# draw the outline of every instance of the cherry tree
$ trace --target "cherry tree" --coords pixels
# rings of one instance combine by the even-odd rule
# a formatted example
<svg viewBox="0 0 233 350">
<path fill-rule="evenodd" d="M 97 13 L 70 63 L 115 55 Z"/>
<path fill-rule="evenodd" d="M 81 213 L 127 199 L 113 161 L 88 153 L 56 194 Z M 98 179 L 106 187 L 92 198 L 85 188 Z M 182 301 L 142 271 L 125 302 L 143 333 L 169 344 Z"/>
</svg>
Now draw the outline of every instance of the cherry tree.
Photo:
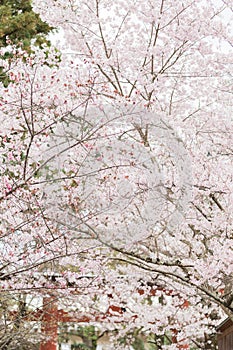
<svg viewBox="0 0 233 350">
<path fill-rule="evenodd" d="M 8 74 L 12 83 L 6 88 L 1 87 L 1 225 L 1 288 L 7 291 L 44 295 L 54 293 L 68 304 L 77 301 L 77 309 L 94 316 L 102 314 L 102 322 L 110 329 L 123 327 L 124 334 L 136 327 L 158 334 L 175 334 L 178 345 L 170 344 L 170 349 L 190 343 L 207 348 L 208 337 L 222 313 L 233 318 L 232 290 L 232 117 L 230 59 L 232 31 L 223 14 L 232 15 L 226 1 L 218 6 L 207 0 L 191 2 L 187 0 L 175 4 L 171 1 L 83 1 L 36 1 L 32 2 L 35 10 L 50 25 L 61 29 L 64 36 L 60 49 L 63 53 L 58 60 L 56 51 L 47 52 L 37 50 L 31 55 L 15 49 L 12 69 Z M 106 317 L 106 311 L 112 304 L 119 308 L 112 311 L 112 318 Z"/>
</svg>

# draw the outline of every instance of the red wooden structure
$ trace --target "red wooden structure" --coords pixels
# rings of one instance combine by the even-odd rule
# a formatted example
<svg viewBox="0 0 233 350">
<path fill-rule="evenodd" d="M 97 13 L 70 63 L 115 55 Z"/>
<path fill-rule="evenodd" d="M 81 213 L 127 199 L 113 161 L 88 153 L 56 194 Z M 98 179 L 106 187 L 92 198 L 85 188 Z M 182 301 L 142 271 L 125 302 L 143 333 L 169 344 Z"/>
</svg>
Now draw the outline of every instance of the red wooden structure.
<svg viewBox="0 0 233 350">
<path fill-rule="evenodd" d="M 38 319 L 38 316 L 41 315 L 42 332 L 45 336 L 46 340 L 42 342 L 40 346 L 40 350 L 57 350 L 58 325 L 59 322 L 88 323 L 91 321 L 100 321 L 106 317 L 111 315 L 111 310 L 123 313 L 122 312 L 121 308 L 117 307 L 112 307 L 110 306 L 106 314 L 101 317 L 100 316 L 92 317 L 83 316 L 77 317 L 72 316 L 63 310 L 59 310 L 57 303 L 57 298 L 53 297 L 43 297 L 43 309 L 39 313 L 35 313 L 32 317 L 34 319 Z"/>
<path fill-rule="evenodd" d="M 41 342 L 40 346 L 40 350 L 57 350 L 58 326 L 58 322 L 64 323 L 68 322 L 75 323 L 80 323 L 101 322 L 114 316 L 114 322 L 122 322 L 121 316 L 125 313 L 125 309 L 119 306 L 114 305 L 110 305 L 105 313 L 101 313 L 89 316 L 74 316 L 63 310 L 58 309 L 58 300 L 57 296 L 53 294 L 53 295 L 43 297 L 43 304 L 42 309 L 36 311 L 30 312 L 25 311 L 21 318 L 25 321 L 41 321 L 41 330 L 45 340 Z M 186 343 L 185 339 L 182 340 L 182 344 L 178 343 L 177 338 L 178 333 L 177 329 L 173 329 L 172 343 L 177 344 L 177 349 L 186 350 L 190 348 Z M 151 288 L 149 292 L 150 296 L 156 296 L 158 291 L 163 290 L 165 294 L 170 296 L 175 295 L 173 291 L 169 290 L 165 290 L 162 288 L 157 287 L 157 289 Z M 185 308 L 189 307 L 189 301 L 181 299 L 180 308 Z M 147 292 L 143 289 L 138 289 L 137 291 L 140 295 L 144 295 Z M 13 318 L 20 316 L 16 310 L 11 313 Z M 139 316 L 136 314 L 131 316 L 132 321 Z M 111 301 L 112 296 L 110 293 L 108 296 Z M 222 348 L 219 350 L 231 350 L 226 348 Z M 119 321 L 115 318 L 119 316 Z M 233 347 L 230 349 L 233 350 Z"/>
<path fill-rule="evenodd" d="M 57 298 L 53 297 L 43 297 L 43 309 L 37 313 L 33 313 L 30 317 L 31 320 L 38 320 L 39 317 L 41 317 L 42 326 L 41 328 L 46 340 L 40 344 L 40 350 L 57 350 L 58 322 L 88 323 L 92 321 L 100 322 L 107 318 L 117 314 L 120 316 L 124 312 L 122 308 L 114 305 L 110 305 L 106 313 L 93 317 L 84 316 L 76 317 L 69 315 L 69 313 L 63 310 L 59 310 L 57 304 Z"/>
<path fill-rule="evenodd" d="M 69 315 L 69 313 L 62 310 L 58 310 L 57 301 L 57 297 L 44 297 L 43 302 L 43 309 L 39 313 L 34 313 L 33 319 L 38 319 L 39 314 L 42 321 L 42 331 L 45 336 L 46 340 L 40 344 L 40 350 L 57 350 L 58 324 L 58 322 L 88 323 L 92 321 L 100 322 L 109 317 L 119 315 L 123 315 L 124 311 L 120 306 L 110 305 L 106 313 L 101 315 L 97 315 L 94 317 L 90 317 L 84 316 L 76 317 Z M 178 344 L 176 336 L 177 332 L 176 328 L 173 331 L 172 343 L 177 343 L 177 349 L 184 350 L 190 349 L 187 344 Z M 186 308 L 190 304 L 186 301 L 180 307 Z M 144 294 L 144 290 L 138 290 L 139 294 Z M 152 290 L 151 294 L 155 295 L 157 291 Z M 132 318 L 137 318 L 137 315 L 133 315 Z"/>
<path fill-rule="evenodd" d="M 42 326 L 42 331 L 48 339 L 44 342 L 42 342 L 40 346 L 40 350 L 57 350 L 57 346 L 58 326 L 59 319 L 58 314 L 58 309 L 57 304 L 52 297 L 44 297 L 43 300 L 43 305 Z"/>
</svg>

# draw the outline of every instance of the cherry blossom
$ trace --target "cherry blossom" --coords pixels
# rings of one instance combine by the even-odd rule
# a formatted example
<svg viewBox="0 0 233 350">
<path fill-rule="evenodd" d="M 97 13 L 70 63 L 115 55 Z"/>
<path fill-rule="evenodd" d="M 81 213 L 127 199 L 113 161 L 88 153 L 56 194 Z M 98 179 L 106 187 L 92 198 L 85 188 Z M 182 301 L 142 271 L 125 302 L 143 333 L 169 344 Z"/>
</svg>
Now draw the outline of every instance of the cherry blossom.
<svg viewBox="0 0 233 350">
<path fill-rule="evenodd" d="M 40 49 L 29 55 L 23 52 L 15 52 L 8 75 L 11 81 L 8 87 L 0 86 L 1 122 L 0 137 L 1 167 L 0 205 L 1 215 L 0 231 L 1 235 L 1 287 L 6 292 L 23 292 L 40 296 L 56 293 L 67 308 L 76 305 L 82 306 L 82 312 L 93 316 L 102 315 L 103 328 L 118 328 L 121 335 L 136 327 L 158 334 L 175 334 L 178 344 L 193 344 L 202 348 L 204 334 L 211 334 L 222 316 L 233 317 L 232 294 L 233 257 L 232 252 L 232 195 L 233 191 L 232 170 L 232 100 L 230 43 L 232 34 L 223 16 L 224 11 L 229 14 L 230 9 L 226 1 L 218 7 L 210 1 L 147 1 L 40 1 L 34 0 L 32 4 L 43 20 L 64 32 L 65 42 L 60 43 L 61 57 L 52 47 L 50 53 Z M 112 317 L 106 317 L 106 313 L 112 305 L 125 312 L 112 311 Z M 228 45 L 226 51 L 217 50 L 218 45 Z M 177 344 L 171 344 L 170 349 L 177 348 Z"/>
</svg>

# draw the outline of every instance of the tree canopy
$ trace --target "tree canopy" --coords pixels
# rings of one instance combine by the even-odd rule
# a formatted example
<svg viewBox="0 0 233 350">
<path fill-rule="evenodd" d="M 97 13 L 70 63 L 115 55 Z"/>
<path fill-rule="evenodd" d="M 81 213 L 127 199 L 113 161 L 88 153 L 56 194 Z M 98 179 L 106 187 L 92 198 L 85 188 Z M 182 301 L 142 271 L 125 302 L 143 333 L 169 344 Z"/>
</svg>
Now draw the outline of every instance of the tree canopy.
<svg viewBox="0 0 233 350">
<path fill-rule="evenodd" d="M 41 20 L 38 14 L 37 14 L 32 10 L 31 1 L 29 0 L 2 0 L 0 4 L 0 46 L 7 46 L 10 42 L 17 45 L 20 44 L 24 49 L 29 50 L 31 44 L 31 40 L 35 39 L 36 44 L 40 45 L 43 43 L 47 42 L 45 35 L 52 29 L 49 25 Z"/>
<path fill-rule="evenodd" d="M 48 25 L 62 29 L 66 46 L 59 63 L 55 50 L 40 50 L 27 54 L 14 55 L 8 74 L 11 82 L 7 88 L 0 86 L 0 141 L 1 163 L 0 203 L 1 219 L 0 225 L 1 287 L 4 293 L 29 293 L 39 296 L 53 295 L 76 315 L 87 315 L 94 325 L 97 317 L 106 329 L 116 329 L 121 337 L 136 328 L 158 335 L 158 345 L 164 335 L 171 335 L 172 343 L 161 345 L 161 349 L 174 349 L 192 347 L 200 349 L 213 349 L 215 345 L 210 339 L 220 318 L 228 316 L 233 320 L 233 275 L 232 214 L 233 209 L 232 152 L 232 80 L 230 72 L 232 61 L 231 30 L 231 11 L 226 2 L 219 5 L 208 0 L 174 2 L 169 0 L 143 1 L 82 0 L 78 1 L 49 0 L 45 2 L 33 0 L 33 8 Z M 125 350 L 130 344 L 130 336 L 121 348 Z M 117 348 L 113 337 L 112 348 Z"/>
</svg>

